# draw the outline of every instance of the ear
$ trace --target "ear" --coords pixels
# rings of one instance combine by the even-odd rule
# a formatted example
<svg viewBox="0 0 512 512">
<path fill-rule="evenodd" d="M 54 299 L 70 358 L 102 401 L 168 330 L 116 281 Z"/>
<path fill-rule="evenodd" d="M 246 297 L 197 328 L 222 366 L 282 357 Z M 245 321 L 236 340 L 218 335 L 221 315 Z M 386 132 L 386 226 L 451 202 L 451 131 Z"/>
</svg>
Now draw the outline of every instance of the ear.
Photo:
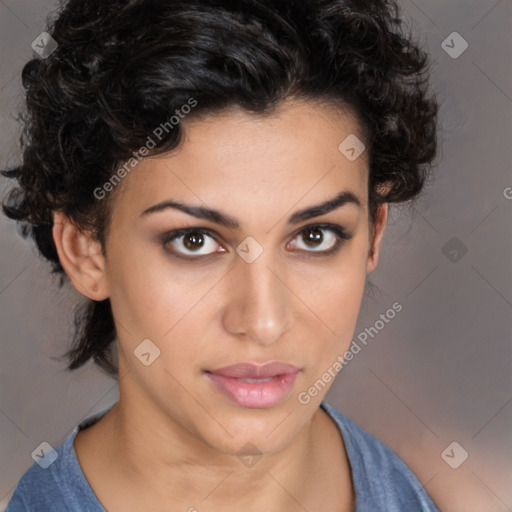
<svg viewBox="0 0 512 512">
<path fill-rule="evenodd" d="M 367 264 L 367 273 L 371 273 L 377 267 L 380 247 L 387 222 L 388 214 L 388 203 L 384 203 L 379 205 L 376 213 L 376 217 L 371 238 Z"/>
<path fill-rule="evenodd" d="M 75 289 L 83 295 L 95 301 L 105 300 L 109 296 L 109 292 L 105 269 L 105 259 L 102 253 L 100 243 L 93 239 L 90 232 L 80 231 L 73 221 L 61 212 L 54 212 L 53 238 L 56 246 L 60 262 L 70 279 Z"/>
</svg>

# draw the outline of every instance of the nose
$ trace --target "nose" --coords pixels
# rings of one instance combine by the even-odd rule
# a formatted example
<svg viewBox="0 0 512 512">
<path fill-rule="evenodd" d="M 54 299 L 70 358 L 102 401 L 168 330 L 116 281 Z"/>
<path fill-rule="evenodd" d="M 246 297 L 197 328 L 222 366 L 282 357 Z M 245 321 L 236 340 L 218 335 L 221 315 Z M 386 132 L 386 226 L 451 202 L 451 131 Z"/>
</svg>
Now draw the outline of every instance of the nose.
<svg viewBox="0 0 512 512">
<path fill-rule="evenodd" d="M 234 263 L 235 267 L 228 275 L 226 284 L 229 296 L 223 315 L 224 328 L 232 335 L 249 339 L 256 343 L 265 346 L 271 345 L 281 338 L 291 327 L 293 317 L 292 304 L 293 294 L 286 282 L 286 276 L 282 265 L 279 265 L 278 259 L 272 256 L 271 251 L 264 251 L 253 263 L 249 263 L 239 256 Z"/>
</svg>

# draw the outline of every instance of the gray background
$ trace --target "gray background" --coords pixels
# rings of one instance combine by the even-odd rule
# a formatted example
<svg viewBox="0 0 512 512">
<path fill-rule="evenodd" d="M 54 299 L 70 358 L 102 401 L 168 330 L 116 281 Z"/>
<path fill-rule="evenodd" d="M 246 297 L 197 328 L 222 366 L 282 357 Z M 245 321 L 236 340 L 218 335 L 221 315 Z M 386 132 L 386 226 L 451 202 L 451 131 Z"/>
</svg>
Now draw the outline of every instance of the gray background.
<svg viewBox="0 0 512 512">
<path fill-rule="evenodd" d="M 354 337 L 374 324 L 395 301 L 404 306 L 341 372 L 326 400 L 394 449 L 413 470 L 444 512 L 499 512 L 512 510 L 512 416 L 511 325 L 512 291 L 511 225 L 512 185 L 512 2 L 508 0 L 403 0 L 404 15 L 433 58 L 433 83 L 441 102 L 440 157 L 434 180 L 414 208 L 393 208 L 378 269 L 369 277 L 376 287 L 374 295 L 365 298 Z M 22 473 L 33 463 L 31 453 L 43 440 L 58 446 L 81 419 L 114 403 L 118 397 L 117 385 L 90 365 L 71 374 L 50 357 L 62 354 L 70 340 L 73 309 L 81 297 L 70 285 L 60 291 L 49 275 L 50 266 L 37 256 L 35 248 L 16 233 L 15 224 L 1 216 L 0 221 L 0 511 L 5 505 Z M 19 160 L 17 145 L 20 129 L 13 118 L 23 97 L 20 80 L 21 67 L 32 55 L 31 42 L 45 29 L 45 18 L 55 2 L 28 0 L 0 0 L 0 166 L 11 166 Z M 455 30 L 469 43 L 467 51 L 453 59 L 440 45 Z M 469 457 L 455 470 L 444 461 L 458 462 L 464 449 Z M 445 457 L 441 455 L 454 440 L 458 445 Z"/>
</svg>

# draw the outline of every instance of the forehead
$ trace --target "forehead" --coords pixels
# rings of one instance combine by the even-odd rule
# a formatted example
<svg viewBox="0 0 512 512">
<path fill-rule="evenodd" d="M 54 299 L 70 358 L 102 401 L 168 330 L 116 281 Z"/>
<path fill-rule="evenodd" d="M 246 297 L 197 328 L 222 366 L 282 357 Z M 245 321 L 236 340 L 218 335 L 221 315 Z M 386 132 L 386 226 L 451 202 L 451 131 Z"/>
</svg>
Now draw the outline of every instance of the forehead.
<svg viewBox="0 0 512 512">
<path fill-rule="evenodd" d="M 284 103 L 271 115 L 255 115 L 238 108 L 232 108 L 219 113 L 182 121 L 183 136 L 180 146 L 169 153 L 144 159 L 124 178 L 116 209 L 124 215 L 140 212 L 155 203 L 170 198 L 212 206 L 232 205 L 233 209 L 239 210 L 250 202 L 252 208 L 280 208 L 300 202 L 304 206 L 330 198 L 342 190 L 351 190 L 365 205 L 368 175 L 368 156 L 366 150 L 352 162 L 346 155 L 344 141 L 364 141 L 361 127 L 352 111 L 305 101 Z"/>
</svg>

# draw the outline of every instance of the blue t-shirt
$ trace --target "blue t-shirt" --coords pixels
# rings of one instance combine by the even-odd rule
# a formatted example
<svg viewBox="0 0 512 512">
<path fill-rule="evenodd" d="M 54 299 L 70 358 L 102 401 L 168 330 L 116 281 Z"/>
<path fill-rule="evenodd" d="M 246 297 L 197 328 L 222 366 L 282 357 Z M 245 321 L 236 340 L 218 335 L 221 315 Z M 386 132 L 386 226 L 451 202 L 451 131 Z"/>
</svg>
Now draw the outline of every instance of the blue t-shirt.
<svg viewBox="0 0 512 512">
<path fill-rule="evenodd" d="M 351 468 L 356 500 L 355 512 L 440 512 L 419 481 L 398 455 L 378 439 L 368 433 L 334 408 L 323 401 L 321 406 L 335 421 L 343 438 Z M 80 467 L 73 444 L 74 437 L 79 430 L 92 424 L 112 408 L 112 406 L 87 418 L 78 425 L 64 442 L 52 451 L 45 453 L 45 457 L 56 458 L 45 470 L 41 467 L 47 464 L 34 462 L 18 483 L 5 512 L 106 512 L 94 493 Z"/>
</svg>

